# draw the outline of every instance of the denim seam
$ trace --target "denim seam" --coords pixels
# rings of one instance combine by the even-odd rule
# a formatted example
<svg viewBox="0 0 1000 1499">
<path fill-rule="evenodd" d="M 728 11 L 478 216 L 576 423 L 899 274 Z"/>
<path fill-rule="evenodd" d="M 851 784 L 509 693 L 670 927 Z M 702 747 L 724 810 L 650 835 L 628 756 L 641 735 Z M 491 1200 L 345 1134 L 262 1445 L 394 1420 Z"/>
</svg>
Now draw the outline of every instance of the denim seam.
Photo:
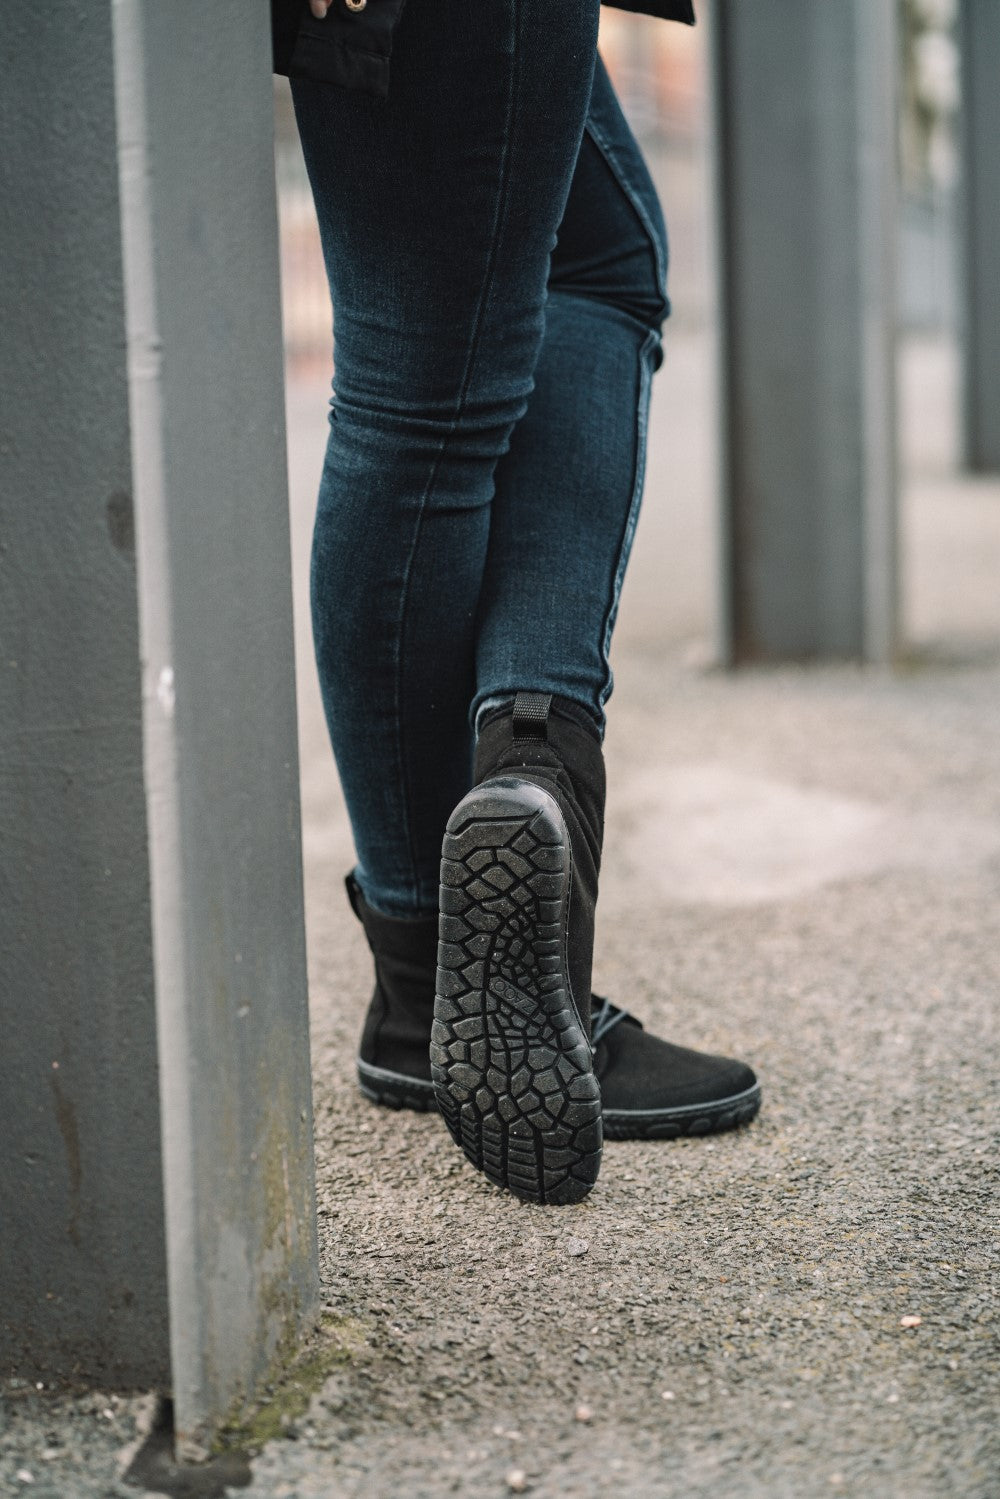
<svg viewBox="0 0 1000 1499">
<path fill-rule="evenodd" d="M 599 126 L 595 124 L 592 118 L 588 117 L 585 128 L 631 205 L 642 225 L 650 242 L 656 267 L 659 293 L 665 305 L 669 305 L 667 295 L 667 265 L 659 237 L 639 194 L 629 179 L 627 172 L 620 166 L 614 146 Z"/>
<path fill-rule="evenodd" d="M 407 845 L 409 849 L 414 898 L 418 907 L 421 899 L 412 829 L 409 813 L 410 799 L 405 757 L 402 712 L 402 660 L 412 568 L 420 537 L 425 511 L 449 443 L 457 428 L 464 409 L 494 277 L 500 237 L 509 202 L 511 144 L 516 108 L 520 50 L 520 0 L 512 0 L 512 60 L 498 184 L 496 210 L 479 301 L 474 319 L 469 347 L 451 427 L 443 437 L 418 505 L 412 544 L 405 565 L 398 623 L 395 693 L 395 714 L 400 782 L 404 789 L 403 804 Z"/>
<path fill-rule="evenodd" d="M 658 333 L 651 330 L 639 348 L 639 388 L 637 406 L 636 445 L 632 492 L 619 546 L 616 567 L 613 579 L 611 597 L 605 618 L 602 642 L 602 654 L 605 671 L 605 683 L 598 697 L 602 710 L 610 696 L 613 684 L 613 676 L 610 665 L 610 645 L 632 540 L 637 525 L 644 479 L 648 428 L 648 411 L 652 372 L 650 355 L 660 340 Z"/>
</svg>

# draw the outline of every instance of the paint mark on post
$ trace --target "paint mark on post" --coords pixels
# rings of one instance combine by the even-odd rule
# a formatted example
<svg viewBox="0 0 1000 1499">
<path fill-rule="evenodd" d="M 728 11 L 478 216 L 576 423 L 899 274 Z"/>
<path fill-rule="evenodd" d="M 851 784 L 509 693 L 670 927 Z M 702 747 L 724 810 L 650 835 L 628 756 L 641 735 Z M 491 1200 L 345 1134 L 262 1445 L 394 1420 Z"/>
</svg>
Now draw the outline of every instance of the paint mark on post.
<svg viewBox="0 0 1000 1499">
<path fill-rule="evenodd" d="M 173 716 L 176 699 L 174 669 L 169 666 L 164 666 L 160 672 L 157 684 L 157 698 L 165 715 L 169 717 Z"/>
</svg>

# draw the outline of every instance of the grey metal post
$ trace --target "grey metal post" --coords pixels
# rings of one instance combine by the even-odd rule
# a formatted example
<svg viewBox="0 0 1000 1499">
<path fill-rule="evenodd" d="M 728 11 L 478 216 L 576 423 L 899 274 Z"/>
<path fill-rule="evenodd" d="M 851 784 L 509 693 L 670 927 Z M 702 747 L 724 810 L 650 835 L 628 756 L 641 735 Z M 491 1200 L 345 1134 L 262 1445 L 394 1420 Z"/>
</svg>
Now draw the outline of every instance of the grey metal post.
<svg viewBox="0 0 1000 1499">
<path fill-rule="evenodd" d="M 960 0 L 962 188 L 962 230 L 964 273 L 962 280 L 963 430 L 965 464 L 973 471 L 1000 471 L 1000 8 L 995 0 Z"/>
<path fill-rule="evenodd" d="M 181 1451 L 198 1451 L 220 1419 L 251 1395 L 279 1350 L 313 1313 L 317 1281 L 267 9 L 266 0 L 217 0 L 209 18 L 199 0 L 115 0 L 115 4 L 14 9 L 6 21 L 0 274 L 6 321 L 0 348 L 0 725 L 3 999 L 0 1069 L 5 1148 L 0 1154 L 0 1357 L 23 1373 L 172 1386 Z"/>
<path fill-rule="evenodd" d="M 723 598 L 720 653 L 727 663 L 812 658 L 891 659 L 897 639 L 896 497 L 893 320 L 894 312 L 895 0 L 715 0 L 711 13 L 719 300 Z"/>
<path fill-rule="evenodd" d="M 142 770 L 140 667 L 118 197 L 110 9 L 53 5 L 41 10 L 17 6 L 6 15 L 0 104 L 0 296 L 0 845 L 0 1353 L 5 1369 L 42 1378 L 78 1372 L 110 1383 L 164 1383 L 168 1378 L 167 1301 L 146 811 Z"/>
</svg>

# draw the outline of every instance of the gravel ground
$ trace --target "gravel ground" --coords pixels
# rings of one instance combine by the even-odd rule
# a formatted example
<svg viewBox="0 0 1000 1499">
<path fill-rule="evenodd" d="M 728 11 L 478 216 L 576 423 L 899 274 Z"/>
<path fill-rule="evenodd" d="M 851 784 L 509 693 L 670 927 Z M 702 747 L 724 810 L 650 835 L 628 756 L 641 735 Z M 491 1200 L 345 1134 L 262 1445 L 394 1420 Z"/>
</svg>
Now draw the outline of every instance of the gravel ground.
<svg viewBox="0 0 1000 1499">
<path fill-rule="evenodd" d="M 335 817 L 309 837 L 317 1092 L 326 1308 L 348 1322 L 359 1346 L 321 1394 L 295 1440 L 273 1446 L 256 1462 L 250 1496 L 504 1494 L 524 1483 L 541 1495 L 985 1495 L 998 1493 L 996 1294 L 989 1277 L 998 1255 L 994 1034 L 1000 955 L 999 674 L 995 669 L 885 677 L 848 671 L 760 674 L 733 682 L 662 661 L 633 660 L 624 676 L 608 753 L 613 785 L 597 982 L 672 1037 L 749 1056 L 765 1081 L 765 1110 L 749 1130 L 716 1139 L 608 1146 L 599 1187 L 582 1206 L 555 1211 L 520 1205 L 489 1186 L 462 1161 L 437 1119 L 392 1115 L 357 1100 L 351 1067 L 367 982 L 367 957 L 337 888 L 348 845 Z M 730 852 L 720 833 L 728 823 L 736 857 L 721 899 L 683 902 L 666 841 L 667 893 L 655 869 L 665 805 L 684 841 L 693 882 L 704 892 Z M 776 870 L 767 848 L 753 852 L 792 796 L 799 820 Z M 690 769 L 719 764 L 717 796 Z"/>
<path fill-rule="evenodd" d="M 310 678 L 302 682 L 303 775 L 325 1343 L 334 1360 L 309 1409 L 255 1459 L 247 1499 L 448 1494 L 772 1499 L 837 1494 L 928 1499 L 1000 1495 L 997 1317 L 996 997 L 1000 978 L 1000 658 L 992 644 L 959 642 L 948 664 L 917 664 L 895 675 L 839 669 L 726 676 L 698 666 L 685 618 L 654 640 L 655 571 L 645 558 L 623 612 L 609 753 L 610 800 L 595 983 L 673 1039 L 747 1056 L 764 1081 L 764 1110 L 748 1130 L 714 1139 L 608 1144 L 599 1185 L 582 1205 L 554 1210 L 523 1205 L 491 1187 L 463 1161 L 437 1118 L 379 1111 L 356 1093 L 352 1059 L 371 980 L 364 942 L 342 895 L 351 848 Z M 70 1499 L 136 1495 L 120 1481 L 152 1402 L 92 1392 L 58 1396 L 23 1386 L 7 1390 L 0 1418 L 0 1493 Z M 317 455 L 301 442 L 292 489 L 306 495 Z"/>
</svg>

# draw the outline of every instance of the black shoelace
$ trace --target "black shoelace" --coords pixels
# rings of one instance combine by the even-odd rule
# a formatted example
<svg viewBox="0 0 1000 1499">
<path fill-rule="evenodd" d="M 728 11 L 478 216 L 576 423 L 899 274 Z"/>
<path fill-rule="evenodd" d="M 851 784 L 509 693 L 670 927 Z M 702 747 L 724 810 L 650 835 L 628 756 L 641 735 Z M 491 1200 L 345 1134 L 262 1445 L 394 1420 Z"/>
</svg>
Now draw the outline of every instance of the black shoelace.
<svg viewBox="0 0 1000 1499">
<path fill-rule="evenodd" d="M 600 1009 L 592 1019 L 591 1036 L 592 1049 L 596 1050 L 597 1046 L 617 1024 L 628 1016 L 628 1012 L 607 999 L 597 995 L 592 995 L 592 1005 L 600 1004 Z"/>
</svg>

